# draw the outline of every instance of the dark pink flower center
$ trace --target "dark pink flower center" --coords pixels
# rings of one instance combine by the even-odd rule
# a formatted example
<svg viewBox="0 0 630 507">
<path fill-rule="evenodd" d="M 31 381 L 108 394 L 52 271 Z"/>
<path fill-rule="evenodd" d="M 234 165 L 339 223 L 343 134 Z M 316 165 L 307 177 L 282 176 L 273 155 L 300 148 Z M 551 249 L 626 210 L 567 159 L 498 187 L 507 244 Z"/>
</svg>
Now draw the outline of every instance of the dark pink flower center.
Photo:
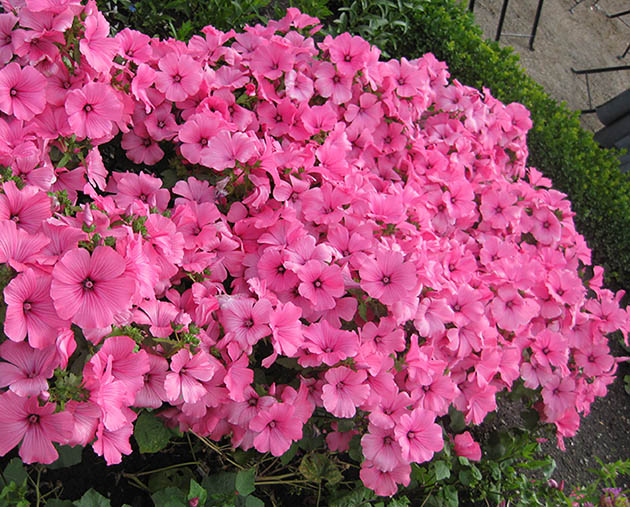
<svg viewBox="0 0 630 507">
<path fill-rule="evenodd" d="M 386 285 L 390 284 L 391 282 L 391 280 L 389 276 L 383 276 L 382 281 L 383 284 Z"/>
<path fill-rule="evenodd" d="M 10 95 L 12 96 L 16 96 L 18 92 L 17 91 L 15 88 L 12 88 L 10 91 Z"/>
<path fill-rule="evenodd" d="M 411 431 L 410 430 L 407 434 L 407 438 L 410 440 L 413 440 L 415 437 L 415 432 Z"/>
<path fill-rule="evenodd" d="M 84 111 L 88 113 L 92 111 L 93 110 L 93 106 L 89 104 L 86 104 L 83 109 Z"/>
<path fill-rule="evenodd" d="M 268 425 L 271 428 L 275 428 L 276 424 L 277 423 L 273 420 L 269 422 Z"/>
<path fill-rule="evenodd" d="M 318 279 L 314 281 L 313 284 L 316 288 L 320 288 L 322 286 L 322 282 Z"/>
<path fill-rule="evenodd" d="M 28 418 L 28 422 L 31 424 L 37 424 L 39 421 L 39 416 L 35 414 L 31 414 Z"/>
<path fill-rule="evenodd" d="M 15 222 L 16 224 L 20 222 L 20 219 L 18 215 L 13 215 L 12 217 L 11 215 L 11 220 Z"/>
<path fill-rule="evenodd" d="M 24 302 L 23 305 L 23 310 L 26 312 L 30 311 L 32 308 L 32 304 L 29 302 Z"/>
<path fill-rule="evenodd" d="M 176 74 L 173 78 L 173 80 L 177 83 L 179 83 L 181 81 L 182 77 L 178 74 Z"/>
<path fill-rule="evenodd" d="M 204 138 L 201 138 L 199 142 L 200 145 L 203 146 L 207 146 L 208 142 L 208 139 Z"/>
<path fill-rule="evenodd" d="M 252 318 L 248 318 L 248 319 L 244 321 L 244 327 L 249 329 L 249 328 L 253 327 L 254 323 Z"/>
<path fill-rule="evenodd" d="M 164 128 L 166 124 L 165 123 L 163 120 L 161 120 L 157 122 L 157 126 L 162 129 L 163 128 Z"/>
<path fill-rule="evenodd" d="M 83 285 L 82 283 L 84 289 L 90 290 L 94 288 L 94 282 L 88 278 L 83 281 Z"/>
</svg>

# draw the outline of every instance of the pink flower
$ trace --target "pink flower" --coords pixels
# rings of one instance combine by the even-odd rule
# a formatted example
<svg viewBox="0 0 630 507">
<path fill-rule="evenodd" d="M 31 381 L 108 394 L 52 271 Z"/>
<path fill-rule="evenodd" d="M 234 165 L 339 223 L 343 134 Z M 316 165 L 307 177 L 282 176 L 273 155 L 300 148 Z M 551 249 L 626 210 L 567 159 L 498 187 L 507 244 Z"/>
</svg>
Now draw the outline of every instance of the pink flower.
<svg viewBox="0 0 630 507">
<path fill-rule="evenodd" d="M 65 108 L 70 126 L 79 139 L 89 138 L 94 139 L 101 138 L 113 132 L 114 122 L 120 121 L 122 117 L 122 105 L 110 87 L 102 83 L 90 82 L 81 89 L 72 90 L 66 95 Z"/>
<path fill-rule="evenodd" d="M 168 363 L 165 358 L 152 354 L 148 354 L 149 370 L 143 375 L 143 385 L 140 390 L 136 393 L 135 400 L 133 405 L 137 407 L 147 407 L 155 409 L 160 407 L 167 399 L 167 395 L 164 386 L 168 369 Z"/>
<path fill-rule="evenodd" d="M 66 252 L 54 267 L 51 293 L 55 308 L 61 318 L 68 319 L 79 326 L 89 328 L 102 328 L 112 324 L 114 315 L 128 308 L 135 288 L 129 277 L 125 273 L 126 264 L 124 258 L 111 248 L 106 246 L 98 246 L 91 255 L 86 249 L 76 248 Z"/>
<path fill-rule="evenodd" d="M 235 167 L 237 162 L 245 163 L 256 154 L 258 141 L 251 136 L 247 134 L 239 132 L 231 133 L 223 131 L 211 139 L 209 143 L 210 147 L 201 157 L 200 162 L 203 165 L 219 171 Z"/>
<path fill-rule="evenodd" d="M 0 72 L 0 110 L 8 115 L 14 115 L 17 119 L 27 121 L 43 111 L 46 105 L 46 97 L 43 91 L 46 87 L 46 79 L 38 70 L 30 66 L 23 68 L 16 62 L 12 62 L 5 66 Z"/>
<path fill-rule="evenodd" d="M 0 456 L 3 456 L 22 441 L 19 453 L 21 460 L 28 464 L 36 462 L 50 464 L 58 458 L 58 453 L 51 442 L 66 443 L 72 435 L 72 426 L 73 422 L 71 414 L 67 412 L 55 412 L 56 404 L 50 402 L 40 407 L 37 397 L 23 398 L 11 391 L 0 394 Z"/>
<path fill-rule="evenodd" d="M 405 462 L 402 459 L 402 450 L 394 434 L 394 430 L 383 428 L 370 424 L 368 426 L 368 433 L 364 434 L 361 440 L 361 444 L 365 458 L 371 461 L 382 471 L 389 472 L 395 469 L 400 464 Z"/>
<path fill-rule="evenodd" d="M 416 287 L 417 280 L 415 266 L 409 262 L 405 262 L 402 253 L 380 249 L 375 258 L 366 257 L 359 271 L 361 279 L 361 288 L 367 292 L 370 297 L 378 299 L 384 304 L 389 305 L 406 298 L 411 291 Z"/>
<path fill-rule="evenodd" d="M 335 306 L 336 298 L 339 298 L 345 293 L 344 282 L 340 267 L 334 264 L 328 265 L 322 262 L 315 260 L 310 260 L 296 272 L 301 282 L 298 287 L 299 293 L 313 304 L 313 309 L 317 311 L 332 309 Z"/>
<path fill-rule="evenodd" d="M 18 228 L 22 229 L 32 234 L 38 233 L 42 226 L 42 223 L 52 216 L 51 207 L 51 199 L 46 193 L 32 186 L 27 186 L 21 190 L 18 189 L 14 181 L 8 181 L 2 186 L 4 193 L 0 195 L 0 219 L 11 220 L 15 222 Z"/>
<path fill-rule="evenodd" d="M 119 49 L 119 43 L 118 39 L 109 37 L 109 25 L 102 13 L 97 11 L 85 18 L 85 27 L 84 38 L 81 39 L 79 45 L 81 53 L 85 56 L 89 64 L 98 72 L 108 73 L 113 64 L 113 59 Z"/>
<path fill-rule="evenodd" d="M 454 449 L 457 456 L 465 457 L 473 461 L 479 461 L 481 458 L 481 449 L 478 443 L 474 441 L 470 433 L 467 430 L 466 432 L 459 434 L 454 437 Z"/>
<path fill-rule="evenodd" d="M 107 464 L 112 465 L 121 463 L 123 454 L 127 455 L 131 454 L 132 450 L 129 440 L 134 430 L 132 422 L 137 416 L 132 410 L 128 423 L 115 430 L 109 430 L 100 422 L 96 431 L 96 439 L 93 443 L 92 446 L 96 454 L 104 457 Z"/>
<path fill-rule="evenodd" d="M 439 452 L 443 447 L 442 428 L 435 423 L 435 416 L 433 412 L 421 408 L 417 408 L 409 413 L 402 415 L 395 427 L 394 433 L 402 451 L 402 456 L 405 461 L 419 463 L 431 460 L 434 453 Z"/>
<path fill-rule="evenodd" d="M 303 346 L 311 354 L 300 357 L 299 362 L 304 366 L 318 366 L 323 363 L 329 366 L 333 366 L 338 362 L 350 357 L 354 357 L 357 353 L 359 348 L 358 337 L 355 333 L 334 328 L 327 321 L 323 320 L 304 329 L 304 335 L 306 339 Z"/>
<path fill-rule="evenodd" d="M 156 88 L 166 95 L 166 98 L 171 101 L 181 102 L 197 92 L 200 86 L 203 74 L 200 65 L 188 55 L 183 55 L 179 56 L 175 53 L 170 53 L 160 59 L 158 63 L 161 72 L 158 72 L 155 79 Z"/>
<path fill-rule="evenodd" d="M 28 269 L 12 280 L 4 290 L 4 299 L 7 306 L 4 325 L 4 331 L 9 338 L 14 341 L 22 341 L 28 333 L 29 344 L 34 348 L 42 349 L 54 343 L 59 333 L 59 329 L 67 327 L 69 321 L 59 318 L 55 309 L 50 295 L 51 277 L 44 274 L 36 274 L 32 269 Z"/>
<path fill-rule="evenodd" d="M 34 349 L 25 342 L 15 343 L 11 341 L 6 341 L 0 345 L 0 355 L 6 362 L 0 363 L 0 387 L 7 387 L 20 397 L 37 396 L 48 389 L 47 379 L 51 377 L 56 366 L 54 359 L 54 348 L 50 347 L 42 350 Z"/>
<path fill-rule="evenodd" d="M 304 337 L 302 331 L 303 326 L 299 319 L 302 313 L 301 309 L 290 302 L 284 304 L 280 303 L 276 309 L 270 315 L 269 320 L 269 324 L 272 334 L 272 342 L 275 350 L 278 354 L 282 354 L 289 357 L 295 357 L 299 348 L 303 345 Z"/>
<path fill-rule="evenodd" d="M 326 383 L 322 388 L 322 399 L 324 406 L 332 415 L 342 418 L 352 418 L 356 413 L 356 407 L 361 405 L 368 397 L 370 393 L 370 387 L 365 382 L 367 375 L 365 370 L 353 371 L 349 368 L 343 367 L 339 367 L 328 370 L 325 374 Z"/>
<path fill-rule="evenodd" d="M 366 459 L 361 463 L 360 477 L 365 486 L 373 490 L 378 496 L 393 496 L 397 490 L 397 484 L 401 484 L 405 486 L 409 485 L 410 481 L 411 468 L 409 464 L 403 463 L 398 463 L 391 471 L 384 471 L 373 461 Z"/>
<path fill-rule="evenodd" d="M 291 445 L 292 441 L 296 441 L 302 438 L 302 423 L 293 417 L 294 407 L 283 403 L 275 403 L 271 407 L 262 410 L 253 418 L 249 424 L 249 429 L 254 432 L 258 433 L 254 439 L 254 446 L 260 453 L 269 452 L 275 456 L 280 456 L 286 452 Z"/>
<path fill-rule="evenodd" d="M 167 373 L 164 386 L 167 397 L 169 401 L 176 401 L 181 398 L 187 403 L 196 403 L 207 393 L 202 383 L 210 380 L 218 369 L 218 365 L 213 364 L 213 359 L 208 354 L 201 350 L 192 355 L 187 349 L 180 349 L 171 359 L 171 372 Z"/>
</svg>

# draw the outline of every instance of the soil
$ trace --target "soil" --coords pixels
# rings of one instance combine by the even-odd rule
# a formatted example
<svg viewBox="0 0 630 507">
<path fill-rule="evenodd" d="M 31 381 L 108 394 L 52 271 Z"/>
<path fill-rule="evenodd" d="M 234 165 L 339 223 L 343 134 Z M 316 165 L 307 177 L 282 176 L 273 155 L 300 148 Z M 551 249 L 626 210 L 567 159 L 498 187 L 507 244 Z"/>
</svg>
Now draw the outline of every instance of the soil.
<svg viewBox="0 0 630 507">
<path fill-rule="evenodd" d="M 531 34 L 538 4 L 538 0 L 519 0 L 508 3 L 500 44 L 512 47 L 519 55 L 522 66 L 533 79 L 543 86 L 549 95 L 559 101 L 564 101 L 570 110 L 577 111 L 590 108 L 585 76 L 574 74 L 571 69 L 586 69 L 630 65 L 630 51 L 625 58 L 620 58 L 630 43 L 630 14 L 615 18 L 606 16 L 628 10 L 628 0 L 584 0 L 580 2 L 572 0 L 548 0 L 543 5 L 533 50 L 529 50 L 529 37 L 517 37 L 506 34 Z M 564 480 L 571 485 L 586 484 L 595 478 L 588 468 L 599 468 L 596 456 L 606 463 L 630 458 L 630 395 L 625 392 L 623 377 L 630 374 L 629 363 L 621 363 L 616 378 L 605 398 L 600 398 L 593 404 L 590 415 L 582 419 L 580 428 L 576 436 L 565 440 L 566 452 L 559 451 L 551 441 L 545 448 L 554 456 L 558 466 L 554 476 L 557 481 Z M 589 75 L 589 83 L 593 107 L 600 105 L 627 89 L 630 82 L 630 70 Z M 504 0 L 476 0 L 474 8 L 475 18 L 487 38 L 494 40 Z M 603 127 L 594 113 L 580 116 L 584 128 L 593 132 Z M 611 348 L 616 356 L 630 355 L 615 341 L 611 341 Z M 617 481 L 619 486 L 630 488 L 630 476 Z"/>
</svg>

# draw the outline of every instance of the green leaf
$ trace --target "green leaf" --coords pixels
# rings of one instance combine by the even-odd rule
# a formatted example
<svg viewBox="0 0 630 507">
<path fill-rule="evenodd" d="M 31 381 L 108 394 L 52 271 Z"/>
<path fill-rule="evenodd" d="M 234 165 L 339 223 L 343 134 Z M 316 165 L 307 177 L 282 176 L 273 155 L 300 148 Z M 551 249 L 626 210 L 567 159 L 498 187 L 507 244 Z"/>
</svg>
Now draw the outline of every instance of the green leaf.
<svg viewBox="0 0 630 507">
<path fill-rule="evenodd" d="M 305 479 L 318 483 L 326 479 L 331 484 L 336 484 L 341 481 L 343 477 L 340 471 L 334 462 L 330 459 L 328 455 L 320 454 L 309 454 L 303 458 L 299 466 L 299 471 Z"/>
<path fill-rule="evenodd" d="M 188 489 L 190 481 L 193 477 L 192 471 L 187 467 L 181 467 L 179 468 L 171 469 L 152 474 L 148 482 L 148 486 L 151 492 L 156 492 L 171 487 L 176 487 L 184 491 Z"/>
<path fill-rule="evenodd" d="M 245 499 L 245 507 L 264 507 L 265 503 L 257 497 L 249 495 Z"/>
<path fill-rule="evenodd" d="M 451 475 L 449 467 L 447 463 L 443 461 L 437 461 L 432 464 L 433 465 L 436 480 L 439 481 L 444 479 L 448 479 Z"/>
<path fill-rule="evenodd" d="M 457 410 L 451 405 L 449 408 L 449 413 L 450 421 L 449 428 L 455 433 L 461 433 L 466 427 L 465 417 L 463 412 Z"/>
<path fill-rule="evenodd" d="M 21 460 L 17 457 L 10 460 L 10 461 L 5 468 L 3 474 L 4 478 L 9 482 L 7 483 L 14 482 L 18 485 L 23 484 L 27 479 L 28 474 Z"/>
<path fill-rule="evenodd" d="M 206 503 L 208 495 L 207 491 L 197 482 L 193 479 L 190 479 L 190 485 L 187 500 L 198 499 L 198 507 L 203 507 Z"/>
<path fill-rule="evenodd" d="M 400 496 L 402 497 L 392 499 L 388 504 L 388 507 L 406 507 L 410 505 L 410 500 L 405 496 Z"/>
<path fill-rule="evenodd" d="M 151 495 L 152 500 L 156 506 L 165 507 L 190 507 L 185 494 L 181 489 L 170 487 L 163 490 L 161 490 Z"/>
<path fill-rule="evenodd" d="M 233 495 L 236 490 L 236 473 L 222 472 L 220 473 L 204 477 L 202 481 L 202 487 L 208 491 L 209 496 L 214 497 L 222 495 Z"/>
<path fill-rule="evenodd" d="M 74 502 L 73 505 L 76 507 L 110 507 L 111 505 L 110 500 L 103 496 L 95 490 L 91 488 L 82 496 L 80 500 Z"/>
<path fill-rule="evenodd" d="M 68 500 L 57 499 L 53 498 L 46 501 L 45 506 L 46 507 L 73 507 L 73 505 L 72 501 Z"/>
<path fill-rule="evenodd" d="M 52 469 L 52 470 L 57 469 L 69 467 L 77 464 L 82 461 L 82 457 L 83 447 L 79 446 L 72 447 L 64 445 L 60 446 L 55 446 L 57 449 L 59 454 L 59 458 L 51 464 L 47 465 L 47 468 Z"/>
<path fill-rule="evenodd" d="M 286 466 L 295 456 L 298 450 L 299 446 L 297 442 L 293 442 L 288 451 L 285 452 L 280 458 L 280 462 L 284 465 Z"/>
<path fill-rule="evenodd" d="M 236 478 L 235 485 L 236 489 L 240 495 L 245 496 L 249 495 L 255 491 L 255 482 L 256 472 L 255 468 L 251 468 L 247 470 L 242 470 L 237 473 Z"/>
<path fill-rule="evenodd" d="M 441 493 L 444 501 L 444 507 L 459 507 L 458 493 L 456 488 L 453 485 L 449 485 L 442 489 Z"/>
<path fill-rule="evenodd" d="M 357 507 L 366 505 L 366 500 L 372 499 L 374 495 L 372 491 L 366 488 L 363 484 L 359 484 L 354 490 L 330 502 L 330 507 Z"/>
<path fill-rule="evenodd" d="M 168 444 L 171 437 L 171 433 L 159 419 L 145 411 L 140 414 L 135 424 L 134 433 L 134 437 L 139 447 L 140 453 L 155 453 L 164 449 Z"/>
</svg>

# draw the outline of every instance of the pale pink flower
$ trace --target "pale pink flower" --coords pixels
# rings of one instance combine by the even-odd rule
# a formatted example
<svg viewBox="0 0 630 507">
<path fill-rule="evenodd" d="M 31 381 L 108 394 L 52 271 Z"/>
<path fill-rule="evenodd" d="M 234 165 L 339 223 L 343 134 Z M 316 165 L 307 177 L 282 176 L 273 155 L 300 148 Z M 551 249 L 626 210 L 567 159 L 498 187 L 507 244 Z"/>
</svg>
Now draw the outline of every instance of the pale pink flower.
<svg viewBox="0 0 630 507">
<path fill-rule="evenodd" d="M 404 463 L 402 456 L 402 450 L 395 436 L 393 429 L 386 429 L 375 425 L 369 424 L 367 433 L 365 433 L 361 439 L 361 444 L 365 458 L 371 461 L 382 471 L 389 472 L 395 469 L 399 464 Z"/>
<path fill-rule="evenodd" d="M 112 66 L 114 57 L 119 51 L 120 44 L 118 39 L 109 37 L 109 24 L 101 12 L 96 11 L 86 17 L 84 21 L 85 25 L 84 37 L 80 41 L 79 45 L 81 53 L 86 57 L 88 64 L 98 72 L 107 74 Z"/>
<path fill-rule="evenodd" d="M 398 463 L 391 471 L 383 471 L 374 461 L 366 459 L 361 463 L 360 477 L 365 486 L 373 490 L 378 496 L 393 496 L 398 489 L 397 484 L 408 486 L 410 482 L 411 466 L 406 463 Z"/>
<path fill-rule="evenodd" d="M 125 274 L 126 264 L 124 258 L 111 248 L 106 246 L 98 246 L 91 255 L 86 249 L 78 248 L 67 251 L 54 267 L 51 293 L 55 308 L 61 318 L 70 320 L 81 327 L 94 328 L 102 328 L 112 324 L 114 315 L 128 308 L 135 289 L 132 279 Z"/>
<path fill-rule="evenodd" d="M 64 320 L 58 317 L 50 297 L 51 277 L 44 274 L 36 274 L 32 269 L 28 269 L 10 281 L 4 290 L 4 300 L 7 306 L 4 324 L 4 332 L 12 341 L 22 341 L 28 335 L 29 344 L 34 348 L 42 349 L 54 343 L 58 335 L 58 331 L 68 325 L 68 320 Z"/>
<path fill-rule="evenodd" d="M 168 369 L 168 363 L 165 358 L 152 354 L 148 354 L 149 370 L 143 375 L 143 385 L 140 390 L 136 393 L 133 405 L 137 407 L 147 407 L 155 409 L 159 408 L 167 399 L 167 395 L 164 386 Z"/>
<path fill-rule="evenodd" d="M 128 423 L 114 430 L 109 430 L 104 424 L 99 423 L 96 432 L 96 439 L 92 444 L 95 453 L 100 456 L 103 456 L 108 465 L 112 465 L 121 463 L 123 454 L 127 455 L 131 454 L 132 450 L 129 440 L 134 430 L 132 422 L 137 416 L 133 411 L 129 410 L 130 413 Z"/>
<path fill-rule="evenodd" d="M 322 262 L 315 260 L 310 260 L 296 271 L 301 282 L 298 287 L 299 294 L 311 302 L 314 310 L 318 311 L 332 309 L 335 305 L 336 299 L 341 297 L 345 292 L 343 275 L 340 267 L 335 264 L 328 265 Z"/>
<path fill-rule="evenodd" d="M 359 349 L 359 343 L 358 336 L 352 332 L 335 328 L 330 325 L 327 321 L 324 320 L 309 326 L 304 329 L 304 335 L 306 339 L 303 346 L 310 354 L 301 356 L 299 362 L 304 366 L 318 366 L 323 363 L 329 366 L 333 366 L 337 363 L 349 357 L 354 357 L 357 353 Z"/>
<path fill-rule="evenodd" d="M 249 424 L 249 429 L 254 432 L 258 433 L 254 439 L 254 446 L 260 453 L 269 452 L 275 456 L 280 456 L 288 450 L 292 442 L 302 438 L 302 423 L 297 419 L 293 417 L 294 407 L 283 403 L 275 403 L 271 407 L 262 410 L 253 418 Z"/>
<path fill-rule="evenodd" d="M 72 90 L 66 95 L 65 108 L 70 126 L 79 139 L 89 138 L 94 139 L 101 138 L 114 132 L 114 122 L 120 121 L 122 117 L 122 105 L 110 87 L 102 83 L 91 82 L 79 89 Z"/>
<path fill-rule="evenodd" d="M 231 133 L 226 131 L 223 131 L 209 140 L 209 149 L 202 154 L 200 160 L 201 164 L 219 171 L 235 167 L 238 162 L 245 163 L 257 153 L 257 149 L 258 141 L 250 135 L 240 132 Z"/>
<path fill-rule="evenodd" d="M 214 363 L 217 361 L 202 350 L 197 351 L 194 355 L 187 349 L 180 349 L 171 359 L 171 370 L 166 376 L 164 383 L 165 392 L 169 401 L 176 401 L 181 398 L 187 403 L 196 403 L 207 393 L 202 383 L 210 380 L 218 369 L 218 365 Z"/>
<path fill-rule="evenodd" d="M 365 370 L 354 371 L 346 367 L 339 367 L 328 370 L 325 374 L 326 383 L 322 388 L 322 400 L 327 411 L 336 417 L 345 418 L 352 418 L 356 413 L 356 407 L 360 406 L 368 397 L 370 393 L 370 387 L 365 383 L 367 376 Z"/>
<path fill-rule="evenodd" d="M 0 345 L 0 355 L 6 362 L 0 363 L 0 387 L 7 387 L 17 395 L 25 398 L 29 396 L 37 396 L 48 389 L 47 379 L 51 377 L 56 366 L 55 362 L 54 347 L 39 350 L 34 349 L 25 342 L 15 343 L 11 341 L 6 341 Z"/>
<path fill-rule="evenodd" d="M 175 52 L 167 54 L 160 59 L 158 63 L 160 70 L 156 75 L 155 82 L 156 88 L 165 94 L 166 98 L 171 101 L 182 102 L 198 91 L 203 78 L 203 73 L 200 64 L 188 55 L 184 55 L 178 56 Z"/>
<path fill-rule="evenodd" d="M 40 407 L 37 397 L 22 398 L 10 390 L 0 395 L 0 456 L 3 456 L 22 441 L 19 454 L 23 462 L 28 464 L 36 462 L 50 464 L 58 458 L 58 454 L 52 442 L 64 444 L 72 437 L 72 415 L 67 412 L 55 412 L 56 404 L 47 403 Z"/>
<path fill-rule="evenodd" d="M 443 449 L 442 427 L 435 423 L 435 414 L 431 411 L 421 408 L 417 408 L 412 411 L 401 416 L 394 429 L 394 433 L 402 451 L 402 456 L 405 461 L 419 463 L 432 460 L 433 454 Z"/>
<path fill-rule="evenodd" d="M 0 110 L 8 115 L 14 115 L 17 119 L 27 121 L 43 111 L 46 105 L 46 95 L 42 92 L 46 87 L 46 78 L 37 70 L 33 67 L 29 66 L 22 68 L 15 61 L 5 66 L 0 72 Z"/>
<path fill-rule="evenodd" d="M 463 433 L 459 434 L 454 437 L 454 449 L 457 456 L 465 457 L 473 461 L 479 461 L 482 455 L 480 446 L 472 437 L 468 430 Z"/>
<path fill-rule="evenodd" d="M 379 249 L 376 258 L 366 257 L 359 271 L 361 279 L 361 288 L 367 292 L 369 296 L 379 300 L 386 305 L 390 305 L 407 297 L 410 292 L 414 290 L 417 282 L 415 266 L 410 262 L 405 262 L 402 254 L 398 252 Z"/>
</svg>

